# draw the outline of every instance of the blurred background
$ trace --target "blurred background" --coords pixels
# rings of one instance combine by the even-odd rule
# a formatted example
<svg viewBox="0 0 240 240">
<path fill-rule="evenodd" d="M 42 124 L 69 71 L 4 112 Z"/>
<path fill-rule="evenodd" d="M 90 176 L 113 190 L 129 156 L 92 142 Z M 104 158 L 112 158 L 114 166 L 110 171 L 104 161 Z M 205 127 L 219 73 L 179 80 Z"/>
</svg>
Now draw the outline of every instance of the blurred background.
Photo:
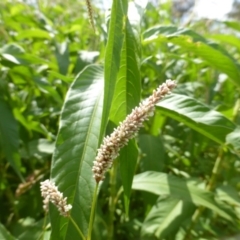
<svg viewBox="0 0 240 240">
<path fill-rule="evenodd" d="M 88 65 L 94 63 L 103 64 L 107 38 L 107 24 L 112 1 L 92 0 L 93 14 L 96 31 L 94 32 L 90 24 L 86 3 L 82 0 L 0 0 L 0 223 L 0 239 L 15 239 L 24 240 L 41 238 L 44 216 L 38 182 L 49 177 L 52 155 L 59 125 L 59 118 L 66 94 L 76 75 Z M 142 99 L 149 95 L 153 89 L 168 78 L 176 79 L 179 83 L 177 92 L 197 100 L 220 113 L 235 124 L 240 126 L 240 95 L 238 86 L 240 70 L 240 0 L 167 0 L 163 1 L 151 0 L 147 6 L 141 24 L 141 41 L 145 32 L 155 26 L 163 26 L 160 41 L 142 45 L 140 62 L 142 91 Z M 219 144 L 209 139 L 178 121 L 163 116 L 157 110 L 155 115 L 145 126 L 138 139 L 139 147 L 139 159 L 145 159 L 143 164 L 139 164 L 137 171 L 156 170 L 186 179 L 191 178 L 199 180 L 199 187 L 205 184 L 211 177 L 215 162 L 218 156 Z M 240 213 L 239 193 L 240 189 L 240 168 L 239 145 L 236 144 L 235 149 L 227 152 L 223 159 L 222 168 L 216 183 L 216 196 L 227 202 L 228 210 L 237 216 L 232 224 L 207 210 L 201 217 L 191 239 L 236 239 L 240 231 L 239 219 Z M 140 239 L 140 229 L 156 198 L 133 192 L 130 221 L 123 219 L 123 199 L 116 202 L 114 239 Z M 103 184 L 100 195 L 98 220 L 96 228 L 99 234 L 98 240 L 106 239 L 108 224 L 104 223 L 104 213 L 108 213 L 108 184 Z M 144 143 L 151 138 L 151 146 L 155 144 L 154 159 L 159 160 L 159 164 L 153 163 L 148 159 L 147 150 Z M 190 222 L 189 217 L 179 226 L 174 226 L 169 233 L 180 234 Z M 197 52 L 186 44 L 186 38 L 190 43 L 201 42 L 204 50 Z M 176 43 L 171 42 L 171 33 L 176 33 Z M 43 237 L 49 239 L 50 227 Z M 169 199 L 161 199 L 161 204 L 167 203 Z M 175 239 L 171 234 L 164 239 Z"/>
</svg>

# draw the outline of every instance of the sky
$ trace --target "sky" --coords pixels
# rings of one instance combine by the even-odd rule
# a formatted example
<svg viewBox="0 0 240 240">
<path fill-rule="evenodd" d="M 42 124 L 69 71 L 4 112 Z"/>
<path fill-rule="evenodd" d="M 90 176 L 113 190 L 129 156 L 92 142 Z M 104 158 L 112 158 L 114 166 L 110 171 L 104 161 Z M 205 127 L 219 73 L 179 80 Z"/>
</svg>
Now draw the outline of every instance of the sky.
<svg viewBox="0 0 240 240">
<path fill-rule="evenodd" d="M 199 17 L 207 18 L 212 19 L 217 19 L 221 20 L 225 18 L 227 13 L 228 13 L 231 11 L 232 5 L 234 1 L 232 0 L 197 0 L 197 2 L 194 9 L 195 14 Z"/>
<path fill-rule="evenodd" d="M 231 11 L 232 5 L 234 0 L 196 0 L 196 3 L 194 9 L 195 15 L 200 18 L 202 18 L 217 19 L 222 20 L 226 18 L 226 14 Z M 101 6 L 102 5 L 104 9 L 107 9 L 111 7 L 111 4 L 112 0 L 98 0 L 98 2 L 102 2 Z M 164 2 L 167 0 L 151 0 L 154 2 Z"/>
</svg>

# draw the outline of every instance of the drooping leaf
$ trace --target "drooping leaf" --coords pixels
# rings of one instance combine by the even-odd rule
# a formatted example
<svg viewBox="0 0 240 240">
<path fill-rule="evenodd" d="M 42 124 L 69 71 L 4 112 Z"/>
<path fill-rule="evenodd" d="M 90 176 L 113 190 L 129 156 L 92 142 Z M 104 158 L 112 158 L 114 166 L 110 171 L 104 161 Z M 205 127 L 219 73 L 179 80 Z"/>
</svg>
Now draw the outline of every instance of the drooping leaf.
<svg viewBox="0 0 240 240">
<path fill-rule="evenodd" d="M 159 102 L 157 106 L 162 113 L 172 118 L 185 124 L 189 127 L 220 144 L 224 144 L 226 140 L 226 136 L 235 129 L 236 125 L 228 119 L 223 115 L 218 112 L 211 109 L 207 106 L 203 104 L 195 99 L 184 95 L 175 94 L 171 94 Z"/>
<path fill-rule="evenodd" d="M 61 192 L 68 198 L 68 202 L 73 206 L 71 213 L 72 218 L 75 220 L 84 234 L 87 235 L 88 225 L 95 182 L 93 177 L 91 168 L 96 155 L 101 122 L 103 89 L 103 69 L 97 65 L 91 65 L 86 68 L 76 77 L 67 94 L 62 111 L 60 122 L 60 129 L 57 137 L 56 146 L 54 151 L 51 172 L 51 177 L 58 187 Z M 52 239 L 79 239 L 79 236 L 75 229 L 68 219 L 61 217 L 53 205 L 51 211 Z"/>
<path fill-rule="evenodd" d="M 1 55 L 3 53 L 5 53 L 13 55 L 21 54 L 25 52 L 25 51 L 22 47 L 15 43 L 9 43 L 11 44 L 7 44 L 3 46 L 0 50 Z"/>
<path fill-rule="evenodd" d="M 54 65 L 46 60 L 36 56 L 37 55 L 26 53 L 25 51 L 22 47 L 17 44 L 13 43 L 5 45 L 3 48 L 0 49 L 0 55 L 2 58 L 1 63 L 5 66 L 12 68 L 13 66 L 20 65 L 25 65 L 29 67 L 29 65 L 34 63 L 39 64 L 46 64 L 52 67 L 54 67 Z"/>
<path fill-rule="evenodd" d="M 18 65 L 25 62 L 20 58 L 24 53 L 25 52 L 23 48 L 18 45 L 14 43 L 13 43 L 5 45 L 3 48 L 0 49 L 0 54 L 2 58 L 1 62 L 2 62 L 3 65 L 10 66 Z"/>
<path fill-rule="evenodd" d="M 207 40 L 202 36 L 191 30 L 187 29 L 179 29 L 174 26 L 156 26 L 151 28 L 144 32 L 143 37 L 145 43 L 153 41 L 161 41 L 166 43 L 170 42 L 174 44 L 178 45 L 187 51 L 191 51 L 203 59 L 217 69 L 228 75 L 236 85 L 240 86 L 240 67 L 236 60 L 224 49 L 219 45 L 215 43 L 211 42 Z"/>
<path fill-rule="evenodd" d="M 240 25 L 239 21 L 224 21 L 223 23 L 230 28 L 234 29 L 235 30 L 240 31 Z"/>
<path fill-rule="evenodd" d="M 172 236 L 173 239 L 175 234 L 185 220 L 191 217 L 195 209 L 194 205 L 188 202 L 176 198 L 170 197 L 165 198 L 159 198 L 156 203 L 148 214 L 143 223 L 141 231 L 141 234 L 143 238 L 147 236 L 154 236 L 158 239 L 163 239 L 163 238 Z"/>
<path fill-rule="evenodd" d="M 230 35 L 223 34 L 225 35 L 221 34 L 216 34 L 209 36 L 213 39 L 218 40 L 222 42 L 227 43 L 231 45 L 236 47 L 238 50 L 239 52 L 240 50 L 240 45 L 239 38 L 235 36 L 228 34 Z"/>
<path fill-rule="evenodd" d="M 234 221 L 232 216 L 224 209 L 220 206 L 217 203 L 214 199 L 214 195 L 212 193 L 205 190 L 201 189 L 195 185 L 189 182 L 177 177 L 158 172 L 149 171 L 134 176 L 132 189 L 150 192 L 154 194 L 161 195 L 169 195 L 176 198 L 186 201 L 190 202 L 198 206 L 203 206 L 210 209 L 218 214 L 222 217 L 230 221 Z"/>
</svg>

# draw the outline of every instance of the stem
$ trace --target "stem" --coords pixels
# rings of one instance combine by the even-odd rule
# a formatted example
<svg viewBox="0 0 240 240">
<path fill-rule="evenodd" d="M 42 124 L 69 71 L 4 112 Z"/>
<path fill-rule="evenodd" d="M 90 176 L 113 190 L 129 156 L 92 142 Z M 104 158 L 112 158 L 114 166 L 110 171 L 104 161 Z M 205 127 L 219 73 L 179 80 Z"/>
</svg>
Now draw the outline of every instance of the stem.
<svg viewBox="0 0 240 240">
<path fill-rule="evenodd" d="M 110 172 L 110 190 L 109 207 L 109 215 L 108 232 L 108 240 L 112 240 L 113 239 L 114 225 L 114 220 L 115 204 L 116 188 L 116 184 L 117 166 L 117 161 L 114 161 L 113 163 L 113 167 Z"/>
<path fill-rule="evenodd" d="M 204 207 L 200 206 L 199 206 L 194 213 L 192 217 L 191 223 L 188 229 L 187 230 L 187 231 L 184 238 L 182 239 L 184 240 L 188 240 L 190 236 L 191 232 L 191 231 L 194 227 L 197 221 L 202 213 L 204 209 Z"/>
<path fill-rule="evenodd" d="M 96 203 L 97 201 L 97 196 L 99 183 L 97 183 L 95 187 L 93 198 L 92 206 L 90 216 L 89 226 L 88 231 L 88 235 L 87 240 L 91 240 L 91 237 L 93 226 L 95 214 Z"/>
<path fill-rule="evenodd" d="M 233 117 L 232 118 L 233 122 L 237 122 L 238 114 L 238 112 L 240 108 L 240 98 L 238 98 L 233 109 Z"/>
<path fill-rule="evenodd" d="M 43 240 L 44 238 L 45 233 L 46 225 L 47 214 L 45 214 L 43 224 L 42 231 L 38 238 L 36 239 L 39 240 Z"/>
<path fill-rule="evenodd" d="M 83 240 L 87 240 L 86 239 L 82 232 L 79 228 L 78 226 L 71 216 L 69 214 L 69 218 L 75 227 L 79 234 L 82 238 Z"/>
<path fill-rule="evenodd" d="M 223 150 L 223 145 L 220 149 L 219 153 L 215 162 L 212 172 L 209 182 L 206 187 L 206 190 L 210 191 L 213 190 L 214 187 L 218 176 L 221 169 L 221 167 L 223 160 L 223 155 L 224 151 Z M 183 240 L 188 240 L 190 236 L 191 232 L 191 231 L 194 227 L 197 221 L 205 209 L 205 207 L 201 206 L 199 206 L 194 213 L 192 217 L 191 223 L 187 231 Z"/>
<path fill-rule="evenodd" d="M 223 156 L 224 150 L 223 152 L 223 148 L 222 146 L 220 150 L 217 158 L 213 168 L 211 177 L 207 186 L 206 189 L 210 191 L 214 188 L 217 178 L 221 169 L 221 167 L 223 160 Z"/>
</svg>

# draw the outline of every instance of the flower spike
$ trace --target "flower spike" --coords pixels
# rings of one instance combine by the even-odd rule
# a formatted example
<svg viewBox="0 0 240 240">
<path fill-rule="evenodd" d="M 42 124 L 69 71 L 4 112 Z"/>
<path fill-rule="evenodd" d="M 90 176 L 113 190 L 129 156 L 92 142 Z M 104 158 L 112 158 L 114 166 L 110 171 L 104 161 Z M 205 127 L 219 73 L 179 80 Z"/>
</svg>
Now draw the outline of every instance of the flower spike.
<svg viewBox="0 0 240 240">
<path fill-rule="evenodd" d="M 175 81 L 171 80 L 166 80 L 166 82 L 161 85 L 155 90 L 153 92 L 151 96 L 141 102 L 139 106 L 134 108 L 130 114 L 126 118 L 113 132 L 110 136 L 106 136 L 103 141 L 103 142 L 98 150 L 97 156 L 96 156 L 92 170 L 95 178 L 96 182 L 98 182 L 104 179 L 105 172 L 110 168 L 114 159 L 119 155 L 119 151 L 123 146 L 127 145 L 128 141 L 136 136 L 139 130 L 143 126 L 143 122 L 153 115 L 155 107 L 155 104 L 171 91 L 176 85 Z"/>
<path fill-rule="evenodd" d="M 49 180 L 45 180 L 45 181 L 40 183 L 41 194 L 44 199 L 43 202 L 43 207 L 46 213 L 49 209 L 49 202 L 52 202 L 57 208 L 61 215 L 65 216 L 63 217 L 68 217 L 69 215 L 69 211 L 71 210 L 72 206 L 73 205 L 67 204 L 67 198 L 65 197 L 64 199 L 63 195 L 64 194 L 60 192 L 53 182 Z"/>
</svg>

